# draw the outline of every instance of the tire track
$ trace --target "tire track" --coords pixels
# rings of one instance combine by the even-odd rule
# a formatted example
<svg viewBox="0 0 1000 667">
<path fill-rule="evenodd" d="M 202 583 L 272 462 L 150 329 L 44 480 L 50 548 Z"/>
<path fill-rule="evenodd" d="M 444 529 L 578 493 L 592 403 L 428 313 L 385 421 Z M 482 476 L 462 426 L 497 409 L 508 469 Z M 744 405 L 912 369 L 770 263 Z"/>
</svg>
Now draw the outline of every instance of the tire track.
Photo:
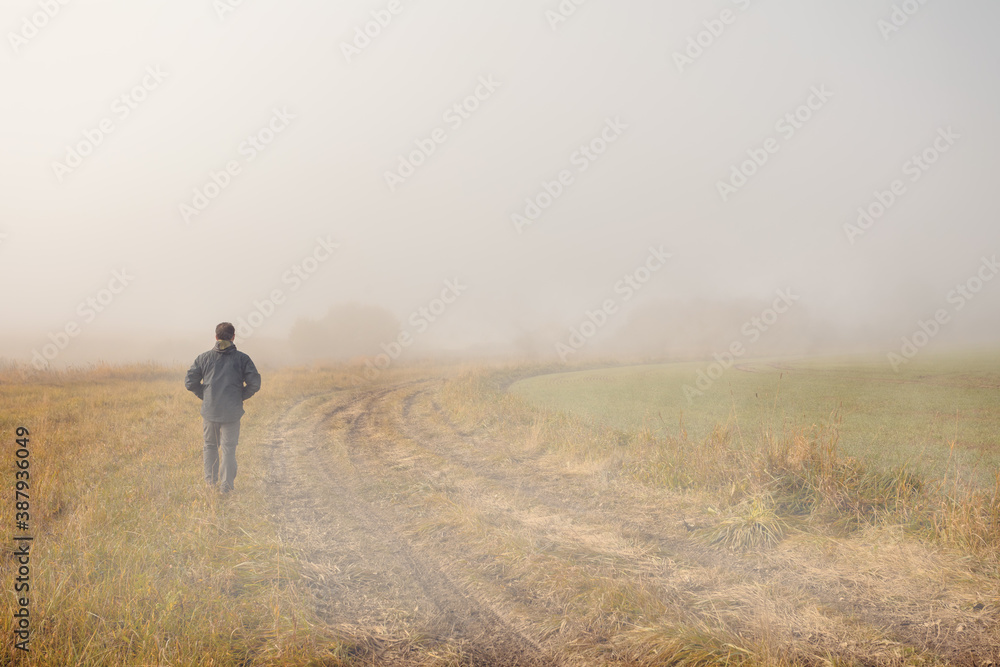
<svg viewBox="0 0 1000 667">
<path fill-rule="evenodd" d="M 423 553 L 419 553 L 403 538 L 396 536 L 400 527 L 383 510 L 369 504 L 367 517 L 372 529 L 383 535 L 389 536 L 395 553 L 407 563 L 411 574 L 442 612 L 443 620 L 454 635 L 464 639 L 463 648 L 476 659 L 491 665 L 534 665 L 553 664 L 535 643 L 508 626 L 496 611 L 488 606 L 480 604 L 464 593 L 433 560 Z M 383 446 L 365 456 L 364 436 L 374 430 L 373 417 L 377 412 L 377 404 L 386 396 L 401 389 L 394 388 L 372 396 L 366 400 L 363 410 L 351 420 L 346 438 L 350 460 L 359 477 L 366 475 L 372 477 L 379 474 L 371 459 L 384 453 Z M 371 438 L 367 443 L 378 442 L 378 438 Z"/>
<path fill-rule="evenodd" d="M 349 397 L 333 397 L 293 427 L 294 415 L 307 409 L 307 399 L 295 404 L 278 424 L 278 431 L 293 433 L 293 438 L 275 435 L 269 448 L 270 473 L 267 483 L 275 489 L 275 507 L 280 506 L 284 533 L 308 552 L 307 569 L 316 576 L 312 586 L 321 613 L 361 644 L 358 652 L 384 664 L 426 663 L 428 647 L 445 655 L 457 655 L 463 665 L 544 665 L 553 664 L 534 643 L 510 628 L 494 610 L 475 601 L 448 577 L 435 556 L 419 551 L 403 537 L 404 528 L 397 516 L 381 502 L 371 499 L 373 482 L 378 480 L 378 467 L 368 460 L 380 450 L 372 425 L 381 399 L 414 383 L 386 388 L 370 389 Z M 346 461 L 338 460 L 328 446 L 327 429 L 339 419 L 346 420 Z M 400 617 L 387 633 L 372 633 L 368 625 L 386 626 L 385 617 L 399 613 L 402 608 L 415 610 Z M 316 535 L 316 525 L 337 523 L 332 535 Z M 337 604 L 331 601 L 342 598 L 363 598 L 363 602 Z M 413 638 L 421 645 L 419 650 L 408 639 Z M 304 508 L 317 511 L 302 514 Z"/>
<path fill-rule="evenodd" d="M 277 442 L 272 452 L 274 484 L 279 489 L 301 478 L 333 499 L 318 519 L 339 515 L 354 527 L 357 551 L 376 555 L 374 573 L 396 582 L 396 598 L 434 608 L 434 614 L 420 628 L 437 645 L 455 646 L 463 660 L 476 664 L 529 665 L 553 663 L 537 645 L 505 621 L 491 595 L 521 598 L 531 592 L 511 581 L 478 601 L 448 574 L 448 558 L 440 549 L 415 545 L 402 535 L 413 518 L 381 492 L 386 479 L 418 480 L 445 473 L 458 476 L 478 493 L 501 496 L 517 522 L 542 508 L 553 516 L 571 516 L 574 527 L 556 526 L 547 539 L 565 544 L 577 537 L 575 530 L 605 531 L 646 546 L 645 555 L 608 554 L 624 578 L 637 571 L 646 576 L 664 561 L 719 574 L 793 600 L 807 594 L 826 616 L 845 626 L 864 624 L 883 636 L 877 650 L 931 653 L 954 664 L 988 664 L 1000 656 L 989 632 L 991 619 L 978 615 L 953 613 L 928 624 L 929 612 L 914 605 L 935 602 L 918 596 L 893 603 L 869 587 L 870 581 L 845 575 L 819 581 L 790 561 L 772 553 L 742 560 L 697 542 L 686 535 L 679 519 L 649 506 L 649 500 L 625 485 L 616 485 L 609 501 L 599 480 L 548 472 L 542 453 L 527 454 L 456 425 L 436 399 L 437 379 L 376 388 L 331 400 L 312 409 L 303 430 L 315 443 L 341 437 L 341 460 L 331 455 L 302 457 L 314 444 Z M 813 647 L 832 655 L 871 660 L 862 647 L 846 647 L 830 634 Z M 319 582 L 320 595 L 355 594 L 355 587 Z M 383 647 L 372 655 L 384 660 L 395 635 L 368 640 Z M 490 451 L 515 452 L 502 465 L 488 459 Z M 357 621 L 364 621 L 366 609 L 347 609 Z M 399 649 L 391 662 L 407 663 L 406 652 Z M 331 613 L 340 610 L 339 624 L 344 626 L 344 609 L 331 607 Z M 298 456 L 290 468 L 280 458 Z M 320 493 L 315 490 L 305 496 L 313 503 Z M 299 403 L 282 420 L 289 424 Z M 338 566 L 337 558 L 329 557 L 331 569 Z"/>
<path fill-rule="evenodd" d="M 490 469 L 466 447 L 456 447 L 455 440 L 474 440 L 476 451 L 487 451 L 504 445 L 482 442 L 476 436 L 458 428 L 433 397 L 427 402 L 438 419 L 433 421 L 414 413 L 414 405 L 420 395 L 430 395 L 427 389 L 410 395 L 404 404 L 402 434 L 471 474 L 487 479 L 516 495 L 531 490 L 533 499 L 555 512 L 575 508 L 574 520 L 595 523 L 601 527 L 618 526 L 622 536 L 642 540 L 666 557 L 689 564 L 734 573 L 745 581 L 779 590 L 805 591 L 823 606 L 845 619 L 858 621 L 885 633 L 902 646 L 936 654 L 954 664 L 986 664 L 1000 659 L 1000 651 L 986 640 L 993 620 L 977 615 L 949 614 L 950 618 L 928 622 L 927 616 L 914 618 L 923 611 L 912 604 L 874 604 L 860 596 L 863 592 L 850 577 L 842 578 L 832 587 L 828 581 L 820 584 L 808 573 L 795 571 L 789 564 L 762 558 L 752 562 L 735 561 L 730 555 L 695 542 L 681 534 L 665 533 L 662 517 L 638 511 L 611 510 L 593 500 L 601 496 L 601 490 L 592 485 L 587 488 L 561 482 L 558 477 L 542 474 L 529 468 L 530 459 L 519 461 L 517 466 L 507 466 L 503 473 Z M 626 505 L 641 506 L 641 501 L 625 499 Z M 432 427 L 442 425 L 435 434 Z M 441 427 L 451 432 L 441 434 Z"/>
</svg>

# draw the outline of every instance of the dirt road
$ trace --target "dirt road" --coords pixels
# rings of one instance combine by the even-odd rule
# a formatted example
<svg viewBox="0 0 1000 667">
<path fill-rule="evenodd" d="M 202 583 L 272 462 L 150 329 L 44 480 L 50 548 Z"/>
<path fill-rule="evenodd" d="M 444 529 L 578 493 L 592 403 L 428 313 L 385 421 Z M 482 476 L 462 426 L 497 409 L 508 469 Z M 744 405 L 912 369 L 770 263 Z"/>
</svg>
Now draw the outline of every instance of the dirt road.
<svg viewBox="0 0 1000 667">
<path fill-rule="evenodd" d="M 454 425 L 437 397 L 441 381 L 432 379 L 363 390 L 337 390 L 300 401 L 284 415 L 268 447 L 273 519 L 280 524 L 283 539 L 299 553 L 317 612 L 347 640 L 347 652 L 363 662 L 407 664 L 547 665 L 656 662 L 658 650 L 737 659 L 767 646 L 791 646 L 780 658 L 819 663 L 818 655 L 856 664 L 992 664 L 1000 659 L 996 622 L 1000 595 L 995 584 L 988 589 L 939 574 L 948 570 L 943 555 L 879 543 L 866 560 L 864 542 L 847 549 L 834 539 L 795 539 L 768 553 L 741 557 L 709 546 L 694 537 L 685 518 L 696 516 L 695 500 L 618 481 L 613 469 L 568 465 L 543 450 L 502 442 Z"/>
</svg>

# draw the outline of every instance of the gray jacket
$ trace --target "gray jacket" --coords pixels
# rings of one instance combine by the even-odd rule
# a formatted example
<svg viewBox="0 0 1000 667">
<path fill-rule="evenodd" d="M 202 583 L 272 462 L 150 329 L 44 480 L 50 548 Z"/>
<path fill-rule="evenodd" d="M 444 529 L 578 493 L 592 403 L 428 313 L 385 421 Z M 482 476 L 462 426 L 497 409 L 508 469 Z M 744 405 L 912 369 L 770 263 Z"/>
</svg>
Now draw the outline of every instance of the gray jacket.
<svg viewBox="0 0 1000 667">
<path fill-rule="evenodd" d="M 232 422 L 239 421 L 245 412 L 242 403 L 258 392 L 261 386 L 261 377 L 250 357 L 246 354 L 238 351 L 234 344 L 222 350 L 218 341 L 214 348 L 198 356 L 187 373 L 185 381 L 185 387 L 203 400 L 201 413 L 205 420 L 215 422 Z"/>
</svg>

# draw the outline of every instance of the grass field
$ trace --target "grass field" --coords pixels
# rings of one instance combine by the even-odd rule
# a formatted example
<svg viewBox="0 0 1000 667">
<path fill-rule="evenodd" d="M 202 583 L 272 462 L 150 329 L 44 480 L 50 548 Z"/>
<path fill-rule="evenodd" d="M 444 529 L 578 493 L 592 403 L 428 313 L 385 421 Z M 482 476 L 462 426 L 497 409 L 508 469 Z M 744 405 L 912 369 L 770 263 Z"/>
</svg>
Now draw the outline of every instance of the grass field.
<svg viewBox="0 0 1000 667">
<path fill-rule="evenodd" d="M 305 635 L 296 631 L 295 599 L 286 591 L 288 550 L 259 510 L 262 489 L 250 483 L 242 504 L 227 504 L 204 487 L 197 474 L 200 457 L 198 405 L 178 381 L 184 370 L 140 366 L 42 375 L 22 381 L 23 374 L 8 371 L 0 382 L 3 409 L 0 428 L 11 455 L 17 426 L 29 429 L 32 556 L 31 593 L 34 635 L 31 644 L 32 664 L 239 664 L 251 656 L 297 656 Z M 11 508 L 1 529 L 6 575 L 12 578 L 14 458 L 9 456 L 9 478 L 3 486 L 3 506 Z M 253 443 L 273 418 L 279 403 L 267 398 L 250 408 L 244 440 Z M 10 621 L 16 599 L 12 586 L 6 586 L 3 662 L 26 658 L 12 647 Z M 252 455 L 247 459 L 248 477 L 261 475 Z"/>
<path fill-rule="evenodd" d="M 949 449 L 947 412 L 959 409 L 959 448 L 989 450 L 997 367 L 966 360 L 938 361 L 898 376 L 859 362 L 798 362 L 778 371 L 768 362 L 733 370 L 690 407 L 677 392 L 690 375 L 679 366 L 635 367 L 546 376 L 544 367 L 417 367 L 393 369 L 369 386 L 352 385 L 357 369 L 319 367 L 265 371 L 263 390 L 246 405 L 235 494 L 223 497 L 202 485 L 199 402 L 182 388 L 183 369 L 136 366 L 34 374 L 14 367 L 0 371 L 0 436 L 6 446 L 8 481 L 0 485 L 0 573 L 6 593 L 0 600 L 0 663 L 46 665 L 982 665 L 1000 662 L 1000 485 L 967 488 L 875 464 L 859 449 L 855 459 L 839 453 L 852 431 L 860 443 Z M 15 525 L 16 428 L 30 430 L 31 653 L 15 649 Z M 844 423 L 829 422 L 830 400 L 843 404 Z"/>
<path fill-rule="evenodd" d="M 647 425 L 677 436 L 683 427 L 694 439 L 706 438 L 719 423 L 739 427 L 743 437 L 758 447 L 763 431 L 775 432 L 839 419 L 839 448 L 843 454 L 862 458 L 875 465 L 906 466 L 921 474 L 942 478 L 949 474 L 991 486 L 1000 467 L 1000 353 L 922 357 L 895 372 L 883 357 L 788 361 L 765 360 L 737 364 L 701 394 L 687 399 L 683 387 L 697 388 L 698 371 L 706 371 L 707 363 L 685 363 L 613 368 L 539 376 L 517 382 L 511 390 L 540 407 L 568 412 L 621 429 L 634 429 Z"/>
</svg>

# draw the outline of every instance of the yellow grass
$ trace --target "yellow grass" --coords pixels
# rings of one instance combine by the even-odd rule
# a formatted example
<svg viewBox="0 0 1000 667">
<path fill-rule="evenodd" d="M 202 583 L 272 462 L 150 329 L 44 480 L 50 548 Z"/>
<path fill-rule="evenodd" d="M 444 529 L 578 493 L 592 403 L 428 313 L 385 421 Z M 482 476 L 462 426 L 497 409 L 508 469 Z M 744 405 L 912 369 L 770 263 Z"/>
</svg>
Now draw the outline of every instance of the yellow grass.
<svg viewBox="0 0 1000 667">
<path fill-rule="evenodd" d="M 315 654 L 326 638 L 313 632 L 297 601 L 294 551 L 280 542 L 260 508 L 264 503 L 258 488 L 244 480 L 245 496 L 236 504 L 207 490 L 200 481 L 201 453 L 198 402 L 182 388 L 183 370 L 138 366 L 40 375 L 25 381 L 8 371 L 0 382 L 0 433 L 9 448 L 19 425 L 31 431 L 31 561 L 32 665 L 174 664 L 237 664 L 253 661 L 277 663 Z M 278 405 L 270 389 L 260 402 L 248 404 L 251 414 L 240 443 L 249 476 L 253 474 L 253 447 Z M 16 604 L 12 586 L 7 586 L 0 628 L 0 662 L 24 658 L 13 646 L 10 609 Z M 13 471 L 0 489 L 0 506 L 13 507 Z M 12 512 L 0 534 L 5 550 L 12 544 Z M 13 563 L 7 551 L 3 563 L 4 581 L 12 581 Z"/>
<path fill-rule="evenodd" d="M 197 400 L 182 388 L 183 369 L 132 366 L 40 374 L 12 368 L 0 372 L 0 436 L 10 452 L 18 425 L 31 430 L 31 665 L 491 664 L 501 656 L 511 664 L 759 665 L 943 664 L 1000 657 L 998 550 L 1000 546 L 1000 483 L 989 491 L 869 465 L 838 453 L 838 418 L 768 433 L 759 447 L 745 442 L 746 426 L 720 425 L 700 439 L 667 435 L 657 428 L 608 428 L 579 417 L 537 408 L 504 390 L 510 381 L 538 368 L 410 368 L 386 373 L 376 385 L 352 385 L 352 369 L 316 367 L 265 372 L 264 389 L 246 406 L 236 495 L 222 498 L 201 483 L 201 427 Z M 0 662 L 27 661 L 13 640 L 13 511 L 0 526 L 6 596 L 0 609 Z M 0 506 L 13 508 L 13 465 L 0 489 Z M 271 469 L 277 459 L 288 466 L 279 480 Z"/>
</svg>

